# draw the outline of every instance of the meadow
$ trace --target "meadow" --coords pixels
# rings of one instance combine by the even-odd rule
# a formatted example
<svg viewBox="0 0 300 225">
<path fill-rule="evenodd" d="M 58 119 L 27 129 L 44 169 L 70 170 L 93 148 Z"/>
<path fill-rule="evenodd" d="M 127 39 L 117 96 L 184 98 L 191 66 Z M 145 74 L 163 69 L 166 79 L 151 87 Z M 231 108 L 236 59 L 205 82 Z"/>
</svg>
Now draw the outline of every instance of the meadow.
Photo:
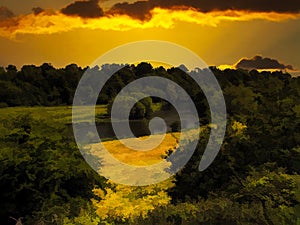
<svg viewBox="0 0 300 225">
<path fill-rule="evenodd" d="M 26 107 L 22 107 L 18 106 L 20 107 L 12 107 L 0 108 L 0 114 L 2 119 L 7 119 L 22 114 L 30 114 L 33 118 L 38 119 L 52 121 L 53 123 L 70 124 L 72 123 L 72 106 L 54 106 L 48 107 L 42 106 Z M 95 107 L 95 114 L 101 116 L 105 115 L 107 112 L 107 105 L 98 105 L 96 106 Z M 80 117 L 82 118 L 76 118 L 76 120 L 83 122 L 85 122 L 85 117 Z M 84 112 L 83 114 L 79 114 L 84 116 Z M 84 107 L 82 110 L 84 111 Z"/>
</svg>

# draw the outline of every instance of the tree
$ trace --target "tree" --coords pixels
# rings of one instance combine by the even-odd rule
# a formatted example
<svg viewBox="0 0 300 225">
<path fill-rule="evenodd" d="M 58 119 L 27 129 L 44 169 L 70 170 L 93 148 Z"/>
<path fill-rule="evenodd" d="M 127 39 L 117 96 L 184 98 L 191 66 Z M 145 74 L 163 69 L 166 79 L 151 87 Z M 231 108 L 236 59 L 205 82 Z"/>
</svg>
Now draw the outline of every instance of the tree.
<svg viewBox="0 0 300 225">
<path fill-rule="evenodd" d="M 152 65 L 150 63 L 142 62 L 141 63 L 137 65 L 135 69 L 135 74 L 136 72 L 137 77 L 146 76 L 144 75 L 148 74 L 152 73 L 153 69 Z"/>
</svg>

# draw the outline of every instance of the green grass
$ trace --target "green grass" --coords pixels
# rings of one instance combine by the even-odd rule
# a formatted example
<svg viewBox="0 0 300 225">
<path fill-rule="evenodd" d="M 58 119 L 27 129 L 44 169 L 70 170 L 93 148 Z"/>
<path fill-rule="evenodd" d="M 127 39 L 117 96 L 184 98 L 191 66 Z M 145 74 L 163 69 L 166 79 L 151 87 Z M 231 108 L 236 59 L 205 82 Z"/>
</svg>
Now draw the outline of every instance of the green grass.
<svg viewBox="0 0 300 225">
<path fill-rule="evenodd" d="M 53 120 L 53 122 L 66 124 L 70 124 L 72 121 L 72 106 L 54 106 L 52 107 L 16 107 L 0 108 L 0 116 L 2 120 L 8 119 L 12 117 L 15 117 L 22 114 L 30 114 L 33 118 L 37 119 L 48 120 Z M 107 113 L 107 106 L 105 105 L 97 105 L 95 108 L 95 114 L 99 116 L 99 115 L 103 115 Z M 79 120 L 84 121 L 85 113 L 81 113 Z"/>
<path fill-rule="evenodd" d="M 49 120 L 49 119 L 59 123 L 68 124 L 72 123 L 72 106 L 52 106 L 48 107 L 40 106 L 35 106 L 33 107 L 10 107 L 0 108 L 0 118 L 3 120 L 15 117 L 22 114 L 31 114 L 32 117 L 36 119 Z M 110 120 L 106 117 L 107 111 L 107 105 L 96 105 L 95 110 L 96 122 L 107 122 Z M 78 115 L 76 119 L 77 122 L 85 122 L 87 117 L 90 115 L 85 114 L 85 107 L 82 107 L 82 109 Z M 151 109 L 155 112 L 161 109 L 161 103 L 154 103 Z"/>
</svg>

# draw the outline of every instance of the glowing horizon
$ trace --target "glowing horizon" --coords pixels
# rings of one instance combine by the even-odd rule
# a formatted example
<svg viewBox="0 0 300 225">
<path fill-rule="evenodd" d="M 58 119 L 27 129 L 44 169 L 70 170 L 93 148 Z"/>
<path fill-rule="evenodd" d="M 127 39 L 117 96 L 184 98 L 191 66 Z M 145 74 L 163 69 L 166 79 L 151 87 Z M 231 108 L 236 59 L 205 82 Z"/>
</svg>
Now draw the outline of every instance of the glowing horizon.
<svg viewBox="0 0 300 225">
<path fill-rule="evenodd" d="M 154 8 L 151 12 L 151 19 L 144 21 L 139 20 L 126 15 L 122 15 L 118 14 L 114 16 L 110 15 L 97 18 L 82 18 L 78 16 L 68 16 L 59 12 L 47 11 L 41 13 L 37 15 L 31 14 L 19 16 L 4 20 L 0 24 L 0 36 L 11 39 L 17 40 L 16 36 L 19 34 L 52 34 L 71 31 L 77 29 L 103 30 L 122 31 L 129 31 L 133 29 L 142 29 L 157 28 L 170 29 L 174 28 L 175 24 L 179 22 L 185 22 L 197 25 L 217 27 L 222 21 L 240 21 L 263 20 L 275 22 L 280 22 L 290 20 L 295 20 L 300 18 L 300 14 L 268 12 L 255 12 L 231 10 L 221 11 L 214 11 L 205 13 L 192 9 L 170 9 Z"/>
<path fill-rule="evenodd" d="M 148 14 L 147 19 L 142 20 L 130 15 L 130 7 L 125 13 L 119 12 L 111 12 L 109 6 L 113 5 L 119 1 L 101 3 L 100 6 L 107 5 L 104 9 L 104 15 L 96 18 L 85 18 L 81 16 L 67 15 L 62 13 L 59 8 L 74 4 L 72 0 L 66 0 L 61 2 L 55 1 L 47 1 L 41 6 L 47 6 L 45 10 L 40 8 L 41 12 L 13 15 L 7 7 L 2 7 L 2 18 L 0 13 L 0 45 L 3 55 L 0 59 L 0 66 L 5 66 L 13 64 L 19 67 L 25 64 L 32 64 L 39 65 L 45 62 L 50 63 L 57 67 L 62 67 L 74 63 L 83 67 L 90 65 L 98 57 L 111 49 L 127 43 L 143 40 L 158 40 L 169 41 L 186 47 L 198 54 L 208 65 L 215 66 L 227 65 L 232 66 L 242 58 L 246 57 L 250 58 L 259 55 L 272 58 L 284 63 L 293 65 L 296 69 L 300 69 L 300 44 L 299 40 L 300 28 L 300 11 L 279 10 L 270 11 L 239 9 L 209 10 L 205 12 L 190 6 L 178 7 L 165 7 L 155 6 L 144 12 Z M 13 7 L 19 11 L 23 3 L 18 6 L 17 2 L 6 5 Z M 130 0 L 128 6 L 135 7 L 135 2 Z M 136 11 L 142 15 L 144 11 Z M 33 1 L 29 1 L 33 5 Z"/>
</svg>

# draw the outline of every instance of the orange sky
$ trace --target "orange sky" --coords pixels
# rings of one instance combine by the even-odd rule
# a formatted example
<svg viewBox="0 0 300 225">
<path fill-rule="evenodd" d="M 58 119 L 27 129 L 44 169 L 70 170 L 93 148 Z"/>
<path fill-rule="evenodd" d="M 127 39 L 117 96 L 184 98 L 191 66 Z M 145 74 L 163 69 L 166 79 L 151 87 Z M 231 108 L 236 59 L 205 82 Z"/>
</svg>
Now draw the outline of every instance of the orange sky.
<svg viewBox="0 0 300 225">
<path fill-rule="evenodd" d="M 6 66 L 11 63 L 20 67 L 25 64 L 41 64 L 48 61 L 59 68 L 71 63 L 76 63 L 82 66 L 88 65 L 107 51 L 119 45 L 134 41 L 153 39 L 169 41 L 185 46 L 196 53 L 209 65 L 233 64 L 243 57 L 252 57 L 258 54 L 276 59 L 285 64 L 292 64 L 295 68 L 300 69 L 300 14 L 287 12 L 260 12 L 237 10 L 228 10 L 204 12 L 190 8 L 171 9 L 155 7 L 151 12 L 151 19 L 146 21 L 139 20 L 126 15 L 107 15 L 97 18 L 82 18 L 78 16 L 71 16 L 63 14 L 58 10 L 73 1 L 45 1 L 44 6 L 49 9 L 37 15 L 30 13 L 28 7 L 17 7 L 16 1 L 0 0 L 0 4 L 8 8 L 15 13 L 15 17 L 0 20 L 0 48 L 2 53 L 0 59 L 0 66 Z M 105 9 L 117 1 L 107 1 L 103 3 L 100 2 L 100 6 L 106 5 Z"/>
</svg>

